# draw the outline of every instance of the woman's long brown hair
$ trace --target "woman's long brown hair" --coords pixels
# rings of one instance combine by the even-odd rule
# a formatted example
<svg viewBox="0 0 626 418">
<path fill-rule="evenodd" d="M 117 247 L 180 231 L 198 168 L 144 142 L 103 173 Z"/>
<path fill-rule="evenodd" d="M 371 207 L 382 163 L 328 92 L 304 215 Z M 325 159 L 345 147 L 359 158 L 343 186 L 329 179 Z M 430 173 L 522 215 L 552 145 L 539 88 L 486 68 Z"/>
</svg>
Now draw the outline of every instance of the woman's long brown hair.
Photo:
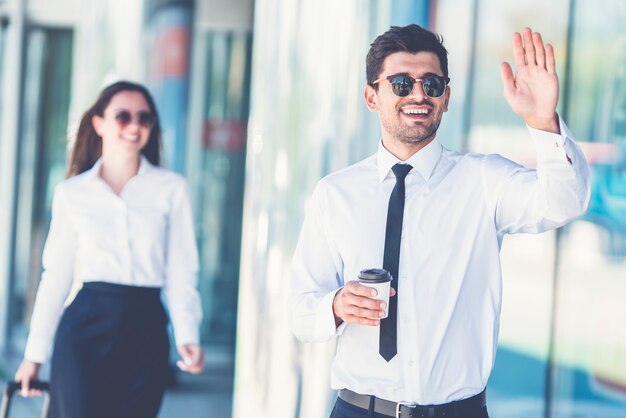
<svg viewBox="0 0 626 418">
<path fill-rule="evenodd" d="M 148 142 L 141 152 L 153 165 L 160 165 L 161 137 L 161 130 L 156 106 L 148 90 L 142 85 L 127 81 L 119 81 L 105 88 L 100 94 L 97 100 L 82 116 L 74 145 L 70 154 L 67 177 L 72 177 L 90 169 L 102 155 L 102 140 L 95 130 L 92 124 L 92 119 L 95 114 L 102 117 L 113 96 L 122 91 L 131 91 L 141 93 L 144 97 L 154 116 L 154 123 L 150 131 Z"/>
</svg>

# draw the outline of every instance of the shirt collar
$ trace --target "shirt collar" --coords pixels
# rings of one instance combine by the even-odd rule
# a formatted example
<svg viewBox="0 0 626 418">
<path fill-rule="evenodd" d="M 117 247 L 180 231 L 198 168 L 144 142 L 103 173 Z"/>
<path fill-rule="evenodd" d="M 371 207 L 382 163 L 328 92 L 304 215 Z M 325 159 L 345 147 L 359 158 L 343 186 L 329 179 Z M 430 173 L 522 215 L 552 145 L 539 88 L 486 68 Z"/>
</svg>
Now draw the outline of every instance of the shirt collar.
<svg viewBox="0 0 626 418">
<path fill-rule="evenodd" d="M 377 154 L 377 163 L 379 179 L 382 183 L 394 165 L 398 163 L 404 163 L 409 164 L 413 167 L 411 172 L 418 171 L 424 179 L 428 180 L 432 174 L 433 170 L 441 155 L 442 147 L 436 138 L 405 161 L 401 161 L 387 150 L 383 145 L 382 140 L 379 143 Z"/>
<path fill-rule="evenodd" d="M 91 180 L 96 180 L 100 179 L 100 169 L 102 165 L 102 158 L 100 157 L 89 170 L 86 171 L 85 175 Z M 152 168 L 153 166 L 142 153 L 140 156 L 139 168 L 137 174 L 137 176 L 144 174 Z"/>
</svg>

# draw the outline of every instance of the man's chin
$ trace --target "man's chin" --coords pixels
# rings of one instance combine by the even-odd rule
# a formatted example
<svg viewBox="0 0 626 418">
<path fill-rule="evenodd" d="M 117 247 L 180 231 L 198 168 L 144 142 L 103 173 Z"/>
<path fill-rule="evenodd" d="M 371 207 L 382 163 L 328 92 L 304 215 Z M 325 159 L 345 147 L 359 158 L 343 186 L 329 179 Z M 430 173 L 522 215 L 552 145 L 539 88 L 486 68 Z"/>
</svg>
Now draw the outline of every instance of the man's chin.
<svg viewBox="0 0 626 418">
<path fill-rule="evenodd" d="M 436 131 L 430 132 L 426 135 L 405 135 L 398 137 L 399 141 L 403 143 L 416 145 L 418 144 L 427 143 L 431 141 L 435 137 Z"/>
</svg>

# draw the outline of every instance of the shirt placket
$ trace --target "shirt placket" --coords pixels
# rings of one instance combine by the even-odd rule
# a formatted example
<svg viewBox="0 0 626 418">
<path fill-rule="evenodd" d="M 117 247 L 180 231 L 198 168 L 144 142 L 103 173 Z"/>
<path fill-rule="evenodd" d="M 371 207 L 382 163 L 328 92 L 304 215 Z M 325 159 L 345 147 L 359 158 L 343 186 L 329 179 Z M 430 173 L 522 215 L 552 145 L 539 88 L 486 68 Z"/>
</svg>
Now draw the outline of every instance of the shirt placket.
<svg viewBox="0 0 626 418">
<path fill-rule="evenodd" d="M 402 305 L 399 324 L 400 346 L 403 361 L 402 365 L 404 394 L 399 394 L 407 401 L 412 401 L 415 393 L 421 393 L 421 384 L 419 362 L 419 347 L 416 343 L 418 336 L 417 305 L 419 301 L 415 299 L 416 291 L 415 274 L 410 274 L 416 270 L 415 261 L 415 253 L 419 247 L 418 242 L 424 237 L 419 230 L 419 218 L 422 209 L 424 185 L 419 173 L 415 173 L 408 184 L 402 235 L 401 258 L 399 269 L 402 296 L 398 303 Z"/>
<path fill-rule="evenodd" d="M 134 274 L 132 251 L 133 251 L 132 244 L 132 238 L 130 222 L 130 214 L 128 202 L 121 198 L 119 198 L 120 216 L 120 220 L 119 224 L 120 228 L 120 248 L 123 252 L 123 264 L 125 279 L 134 282 L 135 279 Z"/>
</svg>

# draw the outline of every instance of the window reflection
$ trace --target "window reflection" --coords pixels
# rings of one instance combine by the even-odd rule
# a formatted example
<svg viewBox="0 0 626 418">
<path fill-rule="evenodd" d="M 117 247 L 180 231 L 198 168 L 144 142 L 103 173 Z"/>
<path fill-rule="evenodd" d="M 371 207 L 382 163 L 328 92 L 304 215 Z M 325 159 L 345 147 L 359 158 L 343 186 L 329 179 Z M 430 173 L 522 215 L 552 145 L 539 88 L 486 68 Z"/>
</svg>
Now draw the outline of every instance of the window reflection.
<svg viewBox="0 0 626 418">
<path fill-rule="evenodd" d="M 41 256 L 50 221 L 50 206 L 55 185 L 64 178 L 66 169 L 67 123 L 69 104 L 72 55 L 73 31 L 65 29 L 37 28 L 29 31 L 26 38 L 27 45 L 21 126 L 19 159 L 17 217 L 14 267 L 15 279 L 11 301 L 10 322 L 18 333 L 29 323 L 36 291 L 41 275 Z"/>
<path fill-rule="evenodd" d="M 0 80 L 4 80 L 5 68 L 4 61 L 5 63 L 6 37 L 7 30 L 8 24 L 8 20 L 5 16 L 0 16 Z M 4 102 L 3 83 L 0 82 L 0 132 L 2 132 L 2 122 L 4 117 L 3 106 Z M 3 138 L 0 137 L 0 152 L 2 151 L 3 147 Z M 0 161 L 1 161 L 2 156 L 0 153 Z"/>
<path fill-rule="evenodd" d="M 572 418 L 580 416 L 619 417 L 626 416 L 626 334 L 622 325 L 626 319 L 623 301 L 626 294 L 625 266 L 626 258 L 626 168 L 625 150 L 626 142 L 626 30 L 623 23 L 626 18 L 626 3 L 618 0 L 603 0 L 598 2 L 573 1 L 571 81 L 567 104 L 571 129 L 583 140 L 589 141 L 585 149 L 592 166 L 592 192 L 591 207 L 584 221 L 572 225 L 564 235 L 559 249 L 558 294 L 555 323 L 555 367 L 551 416 L 557 418 Z M 598 10 L 610 10 L 610 13 L 598 13 Z"/>
<path fill-rule="evenodd" d="M 198 64 L 193 70 L 198 76 L 194 89 L 200 92 L 200 111 L 192 124 L 196 125 L 198 136 L 188 142 L 187 168 L 196 206 L 195 210 L 200 258 L 199 286 L 204 312 L 204 320 L 201 332 L 202 342 L 226 346 L 229 353 L 234 352 L 241 239 L 246 141 L 250 77 L 250 60 L 252 37 L 249 32 L 215 32 L 201 32 L 195 52 Z"/>
</svg>

